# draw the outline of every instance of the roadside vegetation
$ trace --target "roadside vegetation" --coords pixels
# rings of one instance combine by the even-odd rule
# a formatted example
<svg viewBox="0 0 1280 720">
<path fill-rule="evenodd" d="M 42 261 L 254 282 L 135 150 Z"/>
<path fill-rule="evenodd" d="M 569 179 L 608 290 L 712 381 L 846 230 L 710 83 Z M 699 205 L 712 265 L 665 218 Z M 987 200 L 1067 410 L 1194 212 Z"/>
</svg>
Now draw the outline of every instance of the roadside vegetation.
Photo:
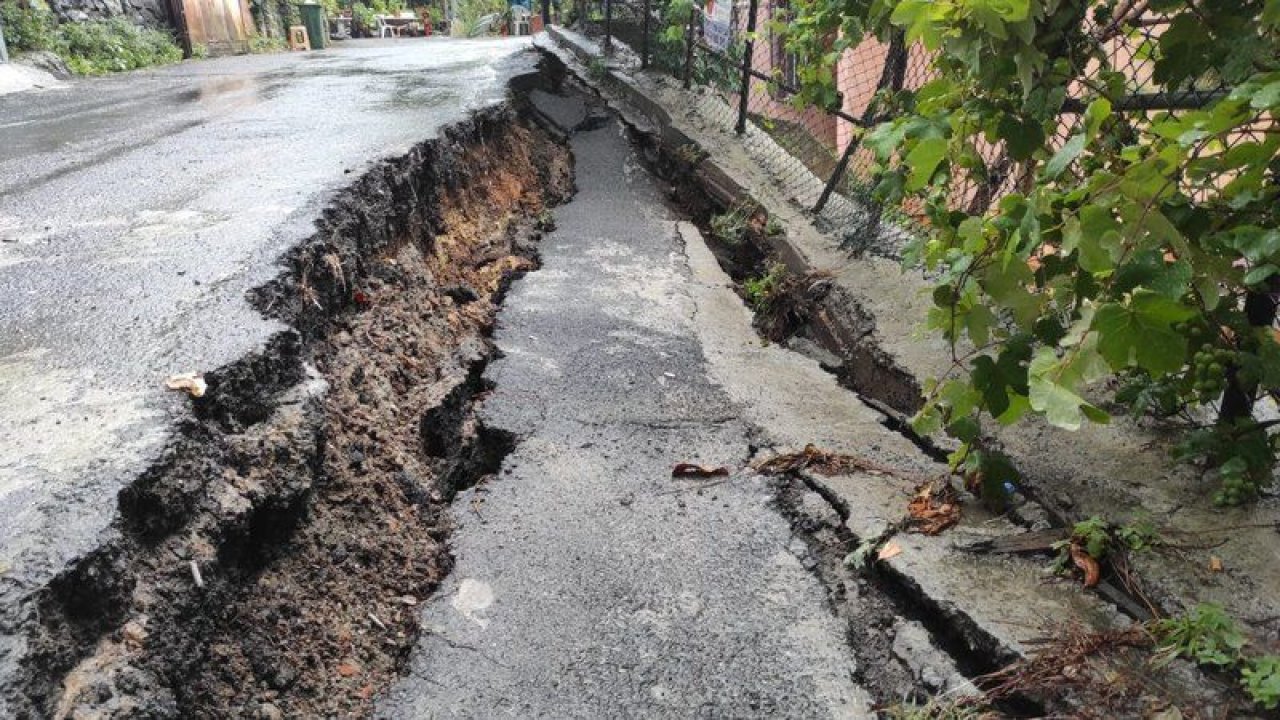
<svg viewBox="0 0 1280 720">
<path fill-rule="evenodd" d="M 171 35 L 161 30 L 141 28 L 121 19 L 115 19 L 74 23 L 59 23 L 54 14 L 42 0 L 0 0 L 0 20 L 3 24 L 6 41 L 14 54 L 44 51 L 59 55 L 72 72 L 81 75 L 99 75 L 173 63 L 182 60 L 183 54 Z"/>
<path fill-rule="evenodd" d="M 1271 482 L 1280 442 L 1270 430 L 1277 422 L 1255 419 L 1255 407 L 1280 395 L 1280 343 L 1273 328 L 1280 271 L 1276 173 L 1280 149 L 1273 122 L 1280 103 L 1280 1 L 1251 0 L 1203 9 L 1199 3 L 1174 0 L 1140 4 L 1171 19 L 1164 32 L 1138 40 L 1138 54 L 1151 61 L 1152 77 L 1137 90 L 1105 43 L 1105 32 L 1132 3 L 945 0 L 805 0 L 788 29 L 790 48 L 811 59 L 801 74 L 806 100 L 824 105 L 836 93 L 831 66 L 844 48 L 870 32 L 886 41 L 899 32 L 931 54 L 932 81 L 878 98 L 889 119 L 867 132 L 861 143 L 875 153 L 875 196 L 887 206 L 916 206 L 923 231 L 907 262 L 925 268 L 936 283 L 927 325 L 951 343 L 952 367 L 930 383 L 915 427 L 925 435 L 943 429 L 961 444 L 950 461 L 990 498 L 1017 477 L 1012 464 L 989 440 L 989 424 L 1011 424 L 1033 413 L 1066 430 L 1109 421 L 1112 411 L 1137 413 L 1181 429 L 1180 457 L 1201 463 L 1218 480 L 1212 498 L 1219 506 L 1252 502 Z M 1169 97 L 1199 91 L 1202 102 L 1166 111 L 1124 112 L 1132 94 Z M 955 196 L 965 185 L 998 188 L 997 199 Z M 1068 98 L 1080 111 L 1063 114 Z"/>
<path fill-rule="evenodd" d="M 1002 508 L 1021 478 L 992 431 L 1034 416 L 1069 432 L 1122 414 L 1157 427 L 1175 439 L 1175 457 L 1203 471 L 1205 500 L 1221 507 L 1252 504 L 1273 491 L 1280 446 L 1274 407 L 1280 396 L 1280 331 L 1276 330 L 1280 291 L 1280 131 L 1280 0 L 1244 0 L 1235 3 L 1032 0 L 799 0 L 787 22 L 768 25 L 800 59 L 798 105 L 829 107 L 840 102 L 836 68 L 844 52 L 870 34 L 889 46 L 906 47 L 928 66 L 927 81 L 881 90 L 872 104 L 878 120 L 857 139 L 873 158 L 869 193 L 888 211 L 910 216 L 917 231 L 903 262 L 926 273 L 932 285 L 932 306 L 923 324 L 949 344 L 950 367 L 924 385 L 924 404 L 911 424 L 922 437 L 944 432 L 954 440 L 950 468 L 995 508 Z M 1120 643 L 1154 650 L 1156 663 L 1182 657 L 1231 677 L 1261 709 L 1280 707 L 1280 657 L 1253 649 L 1236 621 L 1219 606 L 1199 605 L 1176 617 L 1154 620 Z M 1056 572 L 1080 572 L 1087 586 L 1097 585 L 1100 569 L 1167 542 L 1150 524 L 1117 525 L 1089 517 L 1053 546 Z M 901 717 L 950 717 L 936 708 L 905 708 Z M 1159 32 L 1143 32 L 1143 21 L 1159 17 Z M 752 287 L 763 297 L 767 276 Z M 1135 61 L 1150 71 L 1135 75 Z"/>
</svg>

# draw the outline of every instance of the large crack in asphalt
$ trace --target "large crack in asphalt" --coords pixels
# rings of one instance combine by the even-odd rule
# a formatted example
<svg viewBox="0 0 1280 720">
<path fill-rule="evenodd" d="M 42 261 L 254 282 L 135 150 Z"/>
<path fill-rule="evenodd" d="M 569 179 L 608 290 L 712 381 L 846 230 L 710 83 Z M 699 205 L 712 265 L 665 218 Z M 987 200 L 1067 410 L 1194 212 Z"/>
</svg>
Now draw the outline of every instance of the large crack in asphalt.
<svg viewBox="0 0 1280 720">
<path fill-rule="evenodd" d="M 511 279 L 535 266 L 545 211 L 572 193 L 572 160 L 565 145 L 527 118 L 527 91 L 555 79 L 541 75 L 516 77 L 509 102 L 477 112 L 399 157 L 380 162 L 335 196 L 308 242 L 292 251 L 280 278 L 255 292 L 255 305 L 290 326 L 262 350 L 206 376 L 209 388 L 158 463 L 121 493 L 120 518 L 100 547 L 38 591 L 27 615 L 24 675 L 11 703 L 19 717 L 308 717 L 368 714 L 373 696 L 397 675 L 420 632 L 418 608 L 453 564 L 445 540 L 452 522 L 445 509 L 455 493 L 491 476 L 513 444 L 509 434 L 486 428 L 475 414 L 476 401 L 490 390 L 482 375 L 495 350 L 488 334 Z"/>
</svg>

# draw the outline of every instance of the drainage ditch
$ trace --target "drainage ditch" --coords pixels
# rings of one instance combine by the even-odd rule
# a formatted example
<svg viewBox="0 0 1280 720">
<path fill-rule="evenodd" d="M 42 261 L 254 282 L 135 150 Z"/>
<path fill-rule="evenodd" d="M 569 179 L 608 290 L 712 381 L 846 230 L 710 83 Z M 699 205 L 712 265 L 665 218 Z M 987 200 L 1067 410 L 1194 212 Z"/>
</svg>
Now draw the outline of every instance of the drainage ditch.
<svg viewBox="0 0 1280 720">
<path fill-rule="evenodd" d="M 311 239 L 286 257 L 286 271 L 251 298 L 262 311 L 288 324 L 263 350 L 206 376 L 209 389 L 157 464 L 120 495 L 120 517 L 108 541 L 37 594 L 33 605 L 18 710 L 25 717 L 224 717 L 343 716 L 368 714 L 373 697 L 397 675 L 419 633 L 417 608 L 450 569 L 448 503 L 455 493 L 495 472 L 513 439 L 481 425 L 473 409 L 486 390 L 481 374 L 495 351 L 488 336 L 510 280 L 537 265 L 536 244 L 547 209 L 572 193 L 572 159 L 566 146 L 544 128 L 526 121 L 524 93 L 555 80 L 546 74 L 517 79 L 510 102 L 478 113 L 396 158 L 378 163 L 332 200 Z"/>
</svg>

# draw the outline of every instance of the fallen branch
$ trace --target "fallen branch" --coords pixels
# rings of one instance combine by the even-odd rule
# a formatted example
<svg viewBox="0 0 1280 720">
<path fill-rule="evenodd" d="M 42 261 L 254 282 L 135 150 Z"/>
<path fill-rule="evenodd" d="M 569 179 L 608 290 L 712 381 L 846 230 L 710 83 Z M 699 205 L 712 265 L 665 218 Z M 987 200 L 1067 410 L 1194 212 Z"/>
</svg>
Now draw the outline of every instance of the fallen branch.
<svg viewBox="0 0 1280 720">
<path fill-rule="evenodd" d="M 906 472 L 853 455 L 836 453 L 823 450 L 809 443 L 802 451 L 776 455 L 753 465 L 756 471 L 765 475 L 779 475 L 793 473 L 808 469 L 829 476 L 855 471 L 894 476 L 920 483 L 923 479 Z"/>
</svg>

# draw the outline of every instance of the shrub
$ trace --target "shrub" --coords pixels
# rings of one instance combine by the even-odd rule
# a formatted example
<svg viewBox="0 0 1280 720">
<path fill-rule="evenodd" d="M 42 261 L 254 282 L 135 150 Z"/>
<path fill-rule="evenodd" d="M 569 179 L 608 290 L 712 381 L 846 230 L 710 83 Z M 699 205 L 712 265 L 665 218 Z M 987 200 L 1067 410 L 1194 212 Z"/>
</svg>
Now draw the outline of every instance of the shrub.
<svg viewBox="0 0 1280 720">
<path fill-rule="evenodd" d="M 453 34 L 469 37 L 475 36 L 487 30 L 480 24 L 483 18 L 490 15 L 500 15 L 508 11 L 506 0 L 459 0 L 455 6 L 455 20 L 457 31 Z M 496 25 L 491 25 L 486 29 L 490 31 L 496 29 Z"/>
<path fill-rule="evenodd" d="M 1232 618 L 1218 605 L 1206 603 L 1197 606 L 1185 615 L 1158 621 L 1154 626 L 1155 633 L 1160 638 L 1167 654 L 1181 655 L 1203 665 L 1222 666 L 1232 666 L 1239 662 L 1246 639 Z"/>
<path fill-rule="evenodd" d="M 1265 709 L 1273 710 L 1280 706 L 1280 656 L 1268 655 L 1250 660 L 1241 671 L 1243 685 L 1250 698 Z"/>
<path fill-rule="evenodd" d="M 3 21 L 6 41 L 15 52 L 50 51 L 61 55 L 73 72 L 83 75 L 98 75 L 176 62 L 182 59 L 182 52 L 169 34 L 160 30 L 138 27 L 122 19 L 60 24 L 45 4 L 39 0 L 32 0 L 24 7 L 11 0 L 0 0 L 0 17 Z"/>
<path fill-rule="evenodd" d="M 40 0 L 31 0 L 26 7 L 22 7 L 12 0 L 4 0 L 0 5 L 0 24 L 3 24 L 5 40 L 10 50 L 15 52 L 34 51 L 57 51 L 57 21 L 50 9 Z"/>
<path fill-rule="evenodd" d="M 743 295 L 752 309 L 758 312 L 765 312 L 769 310 L 772 303 L 782 289 L 788 274 L 786 266 L 780 263 L 775 263 L 769 267 L 768 271 L 763 275 L 746 279 L 743 285 Z"/>
<path fill-rule="evenodd" d="M 355 2 L 352 6 L 352 16 L 355 24 L 364 34 L 371 35 L 375 31 L 376 25 L 375 11 L 362 2 Z"/>
<path fill-rule="evenodd" d="M 260 35 L 255 35 L 249 39 L 249 52 L 255 54 L 260 54 L 278 52 L 287 49 L 286 41 L 281 38 L 273 38 Z"/>
<path fill-rule="evenodd" d="M 182 52 L 167 33 L 157 30 L 137 27 L 119 18 L 105 21 L 63 24 L 58 27 L 64 58 L 72 72 L 83 75 L 95 75 L 132 70 L 157 65 L 173 63 L 182 59 Z"/>
</svg>

